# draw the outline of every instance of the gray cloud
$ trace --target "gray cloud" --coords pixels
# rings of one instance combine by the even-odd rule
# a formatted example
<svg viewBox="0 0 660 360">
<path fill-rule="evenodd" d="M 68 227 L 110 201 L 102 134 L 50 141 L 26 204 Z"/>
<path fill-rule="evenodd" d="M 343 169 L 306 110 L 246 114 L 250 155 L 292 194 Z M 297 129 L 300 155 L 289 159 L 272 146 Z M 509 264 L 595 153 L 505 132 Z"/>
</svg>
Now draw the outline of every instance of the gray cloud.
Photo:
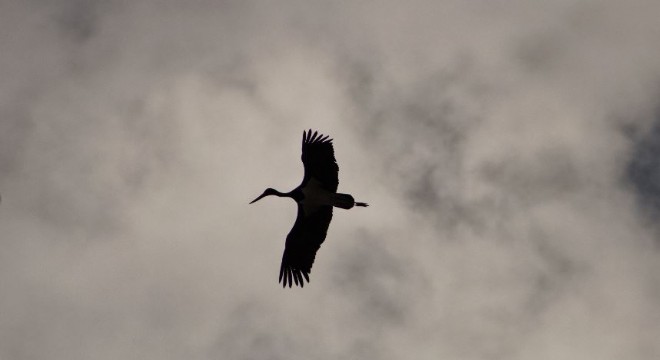
<svg viewBox="0 0 660 360">
<path fill-rule="evenodd" d="M 657 156 L 660 144 L 660 127 L 656 121 L 648 131 L 641 132 L 645 134 L 635 141 L 632 158 L 627 168 L 627 176 L 630 180 L 633 187 L 637 191 L 638 198 L 644 209 L 648 211 L 651 220 L 655 220 L 660 214 L 660 163 Z"/>
<path fill-rule="evenodd" d="M 541 5 L 521 0 L 501 5 L 488 2 L 301 2 L 272 3 L 143 1 L 131 2 L 5 2 L 0 20 L 0 194 L 1 251 L 0 256 L 0 357 L 11 359 L 349 358 L 566 359 L 651 359 L 660 356 L 657 226 L 652 221 L 657 195 L 654 185 L 658 79 L 660 75 L 658 5 L 651 1 L 555 2 Z M 247 205 L 264 187 L 293 188 L 303 175 L 298 153 L 301 131 L 312 127 L 334 136 L 341 173 L 340 189 L 372 204 L 366 211 L 336 212 L 327 240 L 317 258 L 309 287 L 283 291 L 276 282 L 283 243 L 295 216 L 294 205 L 283 200 Z"/>
</svg>

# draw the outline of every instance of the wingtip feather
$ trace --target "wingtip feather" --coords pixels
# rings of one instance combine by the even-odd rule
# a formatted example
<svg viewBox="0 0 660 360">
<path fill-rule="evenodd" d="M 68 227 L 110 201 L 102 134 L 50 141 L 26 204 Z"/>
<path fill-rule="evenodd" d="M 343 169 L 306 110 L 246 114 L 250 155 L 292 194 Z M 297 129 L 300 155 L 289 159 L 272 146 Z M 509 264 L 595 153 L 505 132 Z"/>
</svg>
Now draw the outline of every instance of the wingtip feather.
<svg viewBox="0 0 660 360">
<path fill-rule="evenodd" d="M 310 282 L 309 273 L 306 271 L 298 269 L 294 269 L 283 265 L 281 268 L 279 278 L 279 283 L 281 283 L 283 288 L 287 287 L 291 288 L 295 285 L 303 288 L 306 282 L 308 283 Z"/>
<path fill-rule="evenodd" d="M 307 129 L 309 130 L 303 131 L 303 144 L 322 143 L 329 143 L 331 144 L 333 140 L 329 135 L 325 135 L 316 131 L 312 132 L 313 130 L 311 129 Z"/>
</svg>

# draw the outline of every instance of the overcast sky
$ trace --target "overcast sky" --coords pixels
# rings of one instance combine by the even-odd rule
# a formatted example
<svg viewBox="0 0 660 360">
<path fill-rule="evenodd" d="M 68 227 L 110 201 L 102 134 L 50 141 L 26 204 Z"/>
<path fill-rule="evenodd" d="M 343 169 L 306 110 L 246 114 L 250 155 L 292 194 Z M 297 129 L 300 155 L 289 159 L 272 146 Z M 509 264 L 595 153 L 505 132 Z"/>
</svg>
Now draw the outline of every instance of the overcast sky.
<svg viewBox="0 0 660 360">
<path fill-rule="evenodd" d="M 660 2 L 655 0 L 539 1 L 167 1 L 3 0 L 0 8 L 0 359 L 160 359 L 539 359 L 660 359 L 660 167 L 657 158 L 660 151 Z M 247 205 L 268 186 L 289 192 L 301 181 L 300 145 L 303 129 L 317 129 L 333 138 L 340 171 L 339 189 L 372 206 L 336 212 L 305 289 L 282 289 L 277 280 L 284 242 L 297 214 L 292 200 L 271 198 Z"/>
</svg>

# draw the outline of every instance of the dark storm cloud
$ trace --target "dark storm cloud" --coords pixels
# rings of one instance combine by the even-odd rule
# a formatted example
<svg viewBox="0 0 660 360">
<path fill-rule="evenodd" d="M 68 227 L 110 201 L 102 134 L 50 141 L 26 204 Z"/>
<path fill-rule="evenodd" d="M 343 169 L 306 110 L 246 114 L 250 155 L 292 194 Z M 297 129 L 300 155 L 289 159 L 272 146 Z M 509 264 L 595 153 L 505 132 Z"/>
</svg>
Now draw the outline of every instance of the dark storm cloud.
<svg viewBox="0 0 660 360">
<path fill-rule="evenodd" d="M 645 133 L 635 144 L 627 171 L 628 176 L 638 194 L 638 198 L 644 208 L 650 211 L 653 218 L 660 216 L 660 122 L 656 120 L 649 131 Z"/>
<path fill-rule="evenodd" d="M 652 194 L 656 129 L 645 133 L 657 102 L 652 91 L 660 73 L 656 2 L 571 2 L 540 4 L 522 1 L 505 4 L 452 2 L 301 2 L 270 3 L 145 1 L 131 2 L 7 2 L 0 17 L 0 116 L 0 225 L 3 250 L 0 254 L 0 357 L 69 359 L 364 358 L 557 359 L 656 358 L 660 324 L 657 253 L 652 246 L 658 227 L 638 217 L 634 191 L 620 181 L 632 155 L 631 178 L 642 194 Z M 340 188 L 372 204 L 367 210 L 336 211 L 328 237 L 315 261 L 311 286 L 283 291 L 276 282 L 282 248 L 296 212 L 292 202 L 273 200 L 254 207 L 246 203 L 267 186 L 292 189 L 300 180 L 300 132 L 310 126 L 333 136 L 341 172 Z M 640 142 L 620 130 L 625 128 L 637 129 Z"/>
<path fill-rule="evenodd" d="M 378 239 L 371 235 L 363 234 L 359 243 L 349 249 L 345 249 L 346 253 L 340 255 L 337 265 L 339 270 L 335 275 L 337 290 L 348 293 L 353 300 L 355 314 L 360 314 L 359 318 L 368 323 L 378 322 L 385 326 L 400 326 L 404 325 L 410 304 L 409 294 L 423 294 L 424 274 L 406 259 L 398 254 L 389 253 L 388 249 L 378 245 Z"/>
<path fill-rule="evenodd" d="M 54 15 L 58 21 L 61 29 L 66 35 L 70 37 L 76 42 L 83 42 L 93 36 L 97 30 L 98 22 L 97 13 L 103 10 L 99 10 L 99 4 L 87 1 L 70 1 L 59 3 L 60 7 Z"/>
</svg>

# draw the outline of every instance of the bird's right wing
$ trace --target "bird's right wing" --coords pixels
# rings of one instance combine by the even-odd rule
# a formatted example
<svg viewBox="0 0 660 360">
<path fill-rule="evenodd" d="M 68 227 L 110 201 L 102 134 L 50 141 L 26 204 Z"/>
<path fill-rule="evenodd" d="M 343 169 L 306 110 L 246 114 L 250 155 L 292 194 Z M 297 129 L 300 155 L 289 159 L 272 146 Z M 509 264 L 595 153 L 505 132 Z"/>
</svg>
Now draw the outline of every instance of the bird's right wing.
<svg viewBox="0 0 660 360">
<path fill-rule="evenodd" d="M 303 210 L 302 206 L 298 205 L 298 213 L 296 221 L 286 240 L 279 277 L 279 282 L 283 283 L 283 287 L 287 286 L 291 287 L 294 283 L 300 287 L 304 287 L 304 280 L 309 281 L 309 276 L 316 254 L 326 237 L 329 224 L 332 218 L 332 206 L 323 206 L 317 211 L 311 214 L 306 215 Z"/>
<path fill-rule="evenodd" d="M 311 129 L 303 133 L 302 150 L 302 154 L 301 158 L 305 169 L 305 173 L 303 183 L 307 181 L 312 177 L 318 180 L 326 190 L 333 192 L 337 192 L 338 182 L 338 173 L 339 169 L 334 155 L 334 151 L 332 143 L 332 139 L 317 132 L 312 133 Z"/>
</svg>

